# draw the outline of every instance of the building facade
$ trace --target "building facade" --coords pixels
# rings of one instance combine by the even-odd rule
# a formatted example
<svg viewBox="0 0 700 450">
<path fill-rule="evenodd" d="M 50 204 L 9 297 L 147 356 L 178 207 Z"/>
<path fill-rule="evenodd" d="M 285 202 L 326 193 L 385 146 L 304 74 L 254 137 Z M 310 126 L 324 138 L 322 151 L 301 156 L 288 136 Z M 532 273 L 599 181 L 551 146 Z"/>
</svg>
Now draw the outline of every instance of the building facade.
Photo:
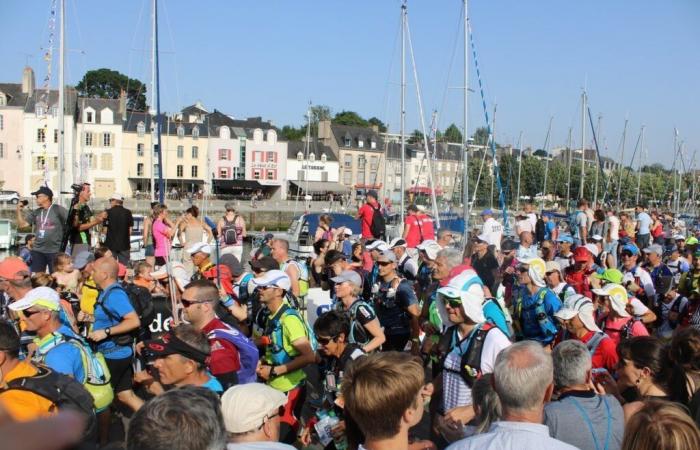
<svg viewBox="0 0 700 450">
<path fill-rule="evenodd" d="M 33 93 L 35 88 L 34 73 L 31 68 L 25 66 L 21 83 L 0 83 L 0 178 L 3 190 L 13 190 L 19 192 L 21 196 L 28 194 L 27 188 L 24 177 L 23 157 L 25 152 L 23 119 L 25 107 L 30 93 Z"/>
</svg>

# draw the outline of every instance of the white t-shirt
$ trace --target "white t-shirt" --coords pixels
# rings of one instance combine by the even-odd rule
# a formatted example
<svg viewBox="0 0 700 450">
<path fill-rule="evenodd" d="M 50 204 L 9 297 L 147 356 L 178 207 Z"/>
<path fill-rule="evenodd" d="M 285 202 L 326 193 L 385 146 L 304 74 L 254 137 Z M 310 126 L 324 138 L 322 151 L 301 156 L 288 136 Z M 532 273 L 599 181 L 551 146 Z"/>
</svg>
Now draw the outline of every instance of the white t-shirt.
<svg viewBox="0 0 700 450">
<path fill-rule="evenodd" d="M 531 212 L 526 214 L 527 219 L 529 220 L 532 226 L 533 230 L 533 232 L 536 227 L 537 221 L 537 215 L 533 212 Z"/>
<path fill-rule="evenodd" d="M 459 406 L 466 406 L 472 404 L 472 394 L 471 389 L 465 382 L 460 374 L 452 371 L 453 370 L 459 372 L 461 360 L 461 351 L 466 351 L 466 348 L 454 348 L 447 356 L 444 363 L 445 368 L 452 369 L 443 371 L 443 382 L 445 394 L 450 393 L 453 395 L 444 395 L 444 404 L 445 412 Z M 487 333 L 483 343 L 480 368 L 482 373 L 492 373 L 494 369 L 496 358 L 501 351 L 511 345 L 510 341 L 502 331 L 495 326 Z M 464 342 L 462 346 L 468 346 L 468 342 Z"/>
<path fill-rule="evenodd" d="M 619 240 L 619 236 L 620 222 L 618 216 L 612 215 L 607 218 L 610 235 L 611 240 L 616 241 L 614 240 Z"/>
<path fill-rule="evenodd" d="M 490 216 L 484 223 L 482 227 L 482 234 L 486 236 L 489 245 L 494 245 L 497 250 L 500 250 L 500 245 L 503 232 L 503 227 L 497 220 Z"/>
<path fill-rule="evenodd" d="M 644 290 L 646 294 L 649 299 L 655 299 L 655 288 L 651 277 L 648 271 L 638 266 L 631 271 L 624 270 L 623 279 L 623 286 L 629 281 L 634 282 L 635 276 L 639 278 L 639 286 Z"/>
<path fill-rule="evenodd" d="M 534 234 L 535 230 L 535 226 L 533 225 L 532 224 L 530 220 L 526 218 L 527 219 L 520 220 L 516 222 L 516 231 L 519 236 L 521 232 L 528 231 Z"/>
</svg>

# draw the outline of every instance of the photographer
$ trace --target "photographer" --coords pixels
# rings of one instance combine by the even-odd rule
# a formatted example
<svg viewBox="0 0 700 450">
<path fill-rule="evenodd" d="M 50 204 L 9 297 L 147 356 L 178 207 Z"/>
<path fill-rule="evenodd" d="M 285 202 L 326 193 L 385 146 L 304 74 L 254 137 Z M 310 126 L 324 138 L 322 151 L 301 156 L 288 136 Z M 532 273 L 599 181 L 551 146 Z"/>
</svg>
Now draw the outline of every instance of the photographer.
<svg viewBox="0 0 700 450">
<path fill-rule="evenodd" d="M 128 265 L 130 258 L 130 250 L 131 246 L 130 241 L 131 234 L 134 223 L 132 214 L 130 210 L 123 207 L 124 200 L 122 195 L 118 193 L 114 193 L 110 198 L 110 208 L 104 213 L 106 217 L 106 221 L 105 225 L 107 229 L 106 236 L 104 244 L 110 249 L 115 258 L 124 265 Z"/>
<path fill-rule="evenodd" d="M 91 197 L 90 183 L 84 183 L 82 184 L 76 184 L 72 186 L 77 196 L 77 202 L 74 206 L 71 212 L 70 222 L 72 227 L 69 240 L 71 247 L 71 254 L 76 255 L 82 250 L 89 250 L 92 242 L 90 229 L 102 223 L 107 216 L 104 212 L 94 216 L 88 204 Z"/>
<path fill-rule="evenodd" d="M 31 251 L 31 263 L 30 268 L 32 272 L 46 271 L 47 265 L 49 273 L 53 272 L 53 264 L 55 256 L 60 250 L 68 215 L 67 210 L 59 204 L 53 204 L 53 191 L 46 186 L 42 186 L 36 191 L 30 194 L 36 196 L 37 209 L 29 212 L 25 218 L 22 211 L 28 203 L 26 201 L 18 202 L 16 212 L 17 225 L 19 229 L 33 227 L 36 235 L 36 241 Z"/>
</svg>

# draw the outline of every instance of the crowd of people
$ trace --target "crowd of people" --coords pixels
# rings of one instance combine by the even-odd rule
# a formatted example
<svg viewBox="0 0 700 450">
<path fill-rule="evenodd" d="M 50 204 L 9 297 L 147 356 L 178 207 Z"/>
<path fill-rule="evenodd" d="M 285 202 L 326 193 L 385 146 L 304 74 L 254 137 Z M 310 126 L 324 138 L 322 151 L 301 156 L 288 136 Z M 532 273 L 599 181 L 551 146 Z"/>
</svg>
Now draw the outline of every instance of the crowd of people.
<svg viewBox="0 0 700 450">
<path fill-rule="evenodd" d="M 310 230 L 315 254 L 305 260 L 290 255 L 289 242 L 269 235 L 247 255 L 243 255 L 246 222 L 231 203 L 219 222 L 204 222 L 195 206 L 173 221 L 164 205 L 154 204 L 144 227 L 145 261 L 132 261 L 122 243 L 129 240 L 133 219 L 116 193 L 108 210 L 94 214 L 89 208 L 89 185 L 82 185 L 77 206 L 68 211 L 54 203 L 48 187 L 35 192 L 37 208 L 27 214 L 18 206 L 17 223 L 34 231 L 26 251 L 0 261 L 0 289 L 3 293 L 0 327 L 0 438 L 17 448 L 35 448 L 15 435 L 27 424 L 36 424 L 38 430 L 69 423 L 79 432 L 64 432 L 56 442 L 72 441 L 79 448 L 107 447 L 122 439 L 126 449 L 336 449 L 619 449 L 700 449 L 700 250 L 695 230 L 672 215 L 637 207 L 634 213 L 594 210 L 583 199 L 569 220 L 536 213 L 530 204 L 517 214 L 513 237 L 490 209 L 482 211 L 483 225 L 461 244 L 419 207 L 409 206 L 401 235 L 389 240 L 376 193 L 370 191 L 358 214 L 360 233 L 333 224 L 332 215 L 321 214 L 317 230 Z M 332 306 L 320 308 L 309 323 L 308 298 L 317 291 L 328 292 Z M 182 262 L 171 256 L 174 238 L 185 248 Z M 91 234 L 106 226 L 105 242 L 93 247 Z M 70 236 L 68 252 L 61 252 L 61 238 L 67 228 Z M 114 437 L 115 423 L 124 423 L 125 435 Z"/>
</svg>

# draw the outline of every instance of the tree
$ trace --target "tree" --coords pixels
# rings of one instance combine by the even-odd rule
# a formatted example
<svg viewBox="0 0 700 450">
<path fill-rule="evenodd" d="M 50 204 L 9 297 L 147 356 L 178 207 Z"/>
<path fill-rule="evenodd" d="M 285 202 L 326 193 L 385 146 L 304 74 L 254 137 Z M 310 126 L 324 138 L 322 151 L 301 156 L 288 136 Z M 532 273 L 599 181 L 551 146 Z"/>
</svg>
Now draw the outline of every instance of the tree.
<svg viewBox="0 0 700 450">
<path fill-rule="evenodd" d="M 486 145 L 488 142 L 489 133 L 487 127 L 478 127 L 472 136 L 473 142 L 476 145 Z"/>
<path fill-rule="evenodd" d="M 374 125 L 378 127 L 379 132 L 383 133 L 387 131 L 387 127 L 386 126 L 379 118 L 376 117 L 372 117 L 367 121 L 369 125 Z"/>
<path fill-rule="evenodd" d="M 407 141 L 409 144 L 413 144 L 422 143 L 424 138 L 423 134 L 420 130 L 416 129 L 415 129 L 412 134 L 408 137 Z"/>
<path fill-rule="evenodd" d="M 331 120 L 331 110 L 329 106 L 323 105 L 315 105 L 310 108 L 311 116 L 311 121 L 312 125 L 318 125 L 319 122 L 323 120 Z"/>
<path fill-rule="evenodd" d="M 548 154 L 545 150 L 541 149 L 537 149 L 533 154 L 534 156 L 543 157 L 547 157 L 548 155 Z"/>
<path fill-rule="evenodd" d="M 444 131 L 444 141 L 452 143 L 462 143 L 462 134 L 458 127 L 453 123 Z"/>
<path fill-rule="evenodd" d="M 364 119 L 355 112 L 351 111 L 343 111 L 336 114 L 332 121 L 336 124 L 354 126 L 365 127 L 369 127 L 368 121 Z"/>
<path fill-rule="evenodd" d="M 91 70 L 87 72 L 77 86 L 78 94 L 86 97 L 101 98 L 118 99 L 123 91 L 127 96 L 127 102 L 126 106 L 128 110 L 142 111 L 146 111 L 146 87 L 142 82 L 137 79 L 133 79 L 117 71 L 105 68 L 95 70 Z"/>
<path fill-rule="evenodd" d="M 296 128 L 292 126 L 286 125 L 281 129 L 280 135 L 284 140 L 293 141 L 302 141 L 306 134 L 306 127 Z"/>
</svg>

